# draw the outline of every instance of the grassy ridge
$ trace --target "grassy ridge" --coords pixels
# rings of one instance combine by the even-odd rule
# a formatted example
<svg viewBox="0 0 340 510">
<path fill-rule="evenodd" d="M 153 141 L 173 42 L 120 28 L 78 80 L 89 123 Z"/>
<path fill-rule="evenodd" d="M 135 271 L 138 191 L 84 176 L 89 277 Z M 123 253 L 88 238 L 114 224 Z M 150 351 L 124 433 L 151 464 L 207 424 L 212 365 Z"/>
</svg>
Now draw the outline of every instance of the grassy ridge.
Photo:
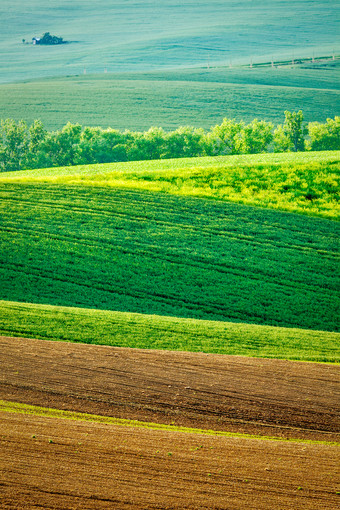
<svg viewBox="0 0 340 510">
<path fill-rule="evenodd" d="M 0 175 L 0 182 L 51 182 L 60 184 L 106 185 L 114 187 L 158 191 L 178 195 L 210 198 L 319 216 L 336 219 L 340 214 L 339 192 L 340 180 L 340 154 L 337 150 L 333 152 L 269 154 L 184 159 L 81 166 L 6 173 Z"/>
<path fill-rule="evenodd" d="M 340 345 L 338 333 L 285 328 L 226 322 L 219 322 L 110 311 L 20 303 L 16 302 L 0 301 L 0 334 L 17 337 L 39 338 L 49 340 L 77 342 L 122 347 L 211 353 L 322 362 L 340 362 Z"/>
<path fill-rule="evenodd" d="M 338 288 L 337 273 L 338 262 L 337 243 L 340 225 L 333 221 L 253 208 L 235 204 L 140 191 L 108 188 L 36 183 L 12 183 L 6 180 L 1 187 L 1 235 L 0 258 L 1 298 L 6 300 L 103 309 L 214 320 L 252 323 L 322 330 L 337 331 Z"/>
<path fill-rule="evenodd" d="M 60 182 L 74 182 L 72 181 L 63 180 L 64 177 L 80 178 L 84 178 L 90 182 L 96 179 L 100 180 L 102 176 L 105 180 L 105 174 L 112 172 L 121 172 L 128 173 L 160 170 L 165 171 L 170 170 L 194 168 L 198 166 L 202 168 L 216 167 L 221 168 L 225 167 L 230 168 L 239 166 L 264 165 L 302 164 L 315 163 L 329 163 L 338 162 L 340 158 L 340 151 L 320 151 L 319 152 L 275 153 L 267 153 L 251 155 L 242 155 L 188 158 L 178 159 L 156 160 L 125 162 L 102 164 L 58 167 L 8 172 L 0 174 L 0 181 L 11 181 L 16 182 L 25 181 Z M 56 178 L 62 178 L 59 180 L 53 180 Z"/>
</svg>

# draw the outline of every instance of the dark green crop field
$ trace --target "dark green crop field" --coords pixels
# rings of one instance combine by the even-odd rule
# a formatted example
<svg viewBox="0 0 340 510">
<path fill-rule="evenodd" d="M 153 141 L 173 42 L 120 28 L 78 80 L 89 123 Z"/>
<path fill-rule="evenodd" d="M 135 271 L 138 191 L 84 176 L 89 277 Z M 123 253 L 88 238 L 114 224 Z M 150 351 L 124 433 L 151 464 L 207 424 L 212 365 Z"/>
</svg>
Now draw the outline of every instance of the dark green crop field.
<svg viewBox="0 0 340 510">
<path fill-rule="evenodd" d="M 34 183 L 8 183 L 1 184 L 1 236 L 0 259 L 1 299 L 26 302 L 213 320 L 250 323 L 331 331 L 337 331 L 337 321 L 339 280 L 337 274 L 339 265 L 338 246 L 340 224 L 330 220 L 255 208 L 237 204 L 144 191 L 110 188 Z"/>
</svg>

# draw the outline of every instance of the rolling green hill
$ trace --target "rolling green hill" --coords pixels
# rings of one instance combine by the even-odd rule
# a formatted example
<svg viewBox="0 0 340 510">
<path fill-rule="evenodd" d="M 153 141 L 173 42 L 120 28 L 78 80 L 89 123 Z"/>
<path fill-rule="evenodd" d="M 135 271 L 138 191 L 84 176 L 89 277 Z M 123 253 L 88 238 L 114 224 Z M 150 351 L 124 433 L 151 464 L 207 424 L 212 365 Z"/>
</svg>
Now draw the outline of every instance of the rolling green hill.
<svg viewBox="0 0 340 510">
<path fill-rule="evenodd" d="M 74 342 L 122 347 L 211 353 L 320 362 L 340 362 L 340 333 L 256 325 L 252 324 L 177 318 L 143 314 L 34 304 L 6 301 L 0 301 L 0 334 L 14 337 L 37 338 L 48 340 Z"/>
<path fill-rule="evenodd" d="M 40 0 L 32 0 L 26 4 L 19 0 L 2 0 L 0 7 L 0 23 L 1 33 L 0 52 L 3 56 L 0 61 L 0 75 L 2 81 L 11 82 L 20 79 L 77 74 L 86 67 L 89 72 L 102 72 L 107 67 L 109 72 L 140 71 L 184 67 L 229 64 L 230 58 L 235 63 L 248 63 L 273 59 L 278 60 L 311 56 L 330 55 L 337 48 L 335 43 L 338 26 L 339 7 L 336 2 L 311 2 L 307 0 L 264 0 L 260 2 L 220 0 L 188 0 L 184 2 L 171 0 L 156 2 L 152 0 L 126 0 L 122 2 L 103 0 L 99 3 L 86 0 L 51 0 L 47 3 Z M 62 46 L 50 47 L 32 46 L 21 41 L 30 42 L 34 36 L 40 36 L 47 31 L 71 43 Z"/>
<path fill-rule="evenodd" d="M 274 0 L 261 2 L 214 0 L 188 0 L 184 2 L 169 0 L 126 0 L 122 2 L 102 1 L 98 4 L 84 0 L 47 2 L 32 0 L 26 5 L 20 0 L 2 0 L 0 7 L 0 84 L 0 118 L 23 119 L 30 123 L 39 117 L 48 129 L 58 129 L 68 122 L 120 129 L 145 130 L 156 125 L 170 131 L 181 125 L 209 128 L 227 116 L 249 121 L 256 117 L 278 123 L 282 120 L 284 110 L 304 110 L 306 121 L 322 121 L 339 114 L 339 61 L 340 47 L 336 43 L 339 7 L 336 2 L 311 2 L 307 0 Z M 41 36 L 46 30 L 70 43 L 56 46 L 30 45 L 33 36 Z"/>
<path fill-rule="evenodd" d="M 249 121 L 256 117 L 279 124 L 284 120 L 284 110 L 303 110 L 306 121 L 325 121 L 327 117 L 333 117 L 340 114 L 340 97 L 338 86 L 340 77 L 339 66 L 340 60 L 326 62 L 311 68 L 304 66 L 285 66 L 277 68 L 266 67 L 249 69 L 245 68 L 232 69 L 222 68 L 167 72 L 89 75 L 30 81 L 0 85 L 0 118 L 23 119 L 30 123 L 39 117 L 48 129 L 59 129 L 68 122 L 119 129 L 146 130 L 151 126 L 160 126 L 170 131 L 181 125 L 190 125 L 208 129 L 226 117 Z"/>
<path fill-rule="evenodd" d="M 231 201 L 239 203 L 335 219 L 340 217 L 339 193 L 340 177 L 340 153 L 337 151 L 313 152 L 207 157 L 90 165 L 10 172 L 0 173 L 0 182 L 40 182 L 60 184 L 80 184 L 89 186 L 105 186 L 154 191 L 184 196 L 192 196 Z"/>
<path fill-rule="evenodd" d="M 63 184 L 17 183 L 6 182 L 1 187 L 1 298 L 6 300 L 133 312 L 213 320 L 241 322 L 333 331 L 337 331 L 337 244 L 340 225 L 334 221 L 254 208 L 237 204 L 144 191 L 104 187 L 72 186 Z"/>
<path fill-rule="evenodd" d="M 133 347 L 210 352 L 313 361 L 339 361 L 337 312 L 339 308 L 338 254 L 339 223 L 330 219 L 337 212 L 336 183 L 333 192 L 330 185 L 338 180 L 339 152 L 268 154 L 123 163 L 2 173 L 0 180 L 0 334 Z M 289 208 L 323 216 L 319 218 L 269 209 L 268 207 L 283 207 L 281 183 L 287 183 L 293 174 L 301 180 L 291 190 Z M 308 178 L 322 196 L 323 204 L 313 199 L 316 212 L 301 207 L 301 197 Z M 246 201 L 247 197 L 262 208 L 233 203 L 229 200 Z M 255 186 L 267 183 L 265 193 L 256 194 Z"/>
</svg>

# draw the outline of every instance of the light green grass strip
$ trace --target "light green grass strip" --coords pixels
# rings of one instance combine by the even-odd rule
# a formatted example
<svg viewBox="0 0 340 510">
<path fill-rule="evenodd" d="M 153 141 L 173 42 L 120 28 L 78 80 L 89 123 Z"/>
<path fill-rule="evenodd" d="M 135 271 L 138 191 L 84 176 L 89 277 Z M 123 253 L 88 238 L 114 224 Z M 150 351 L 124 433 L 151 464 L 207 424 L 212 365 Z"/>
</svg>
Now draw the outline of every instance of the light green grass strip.
<svg viewBox="0 0 340 510">
<path fill-rule="evenodd" d="M 8 401 L 0 400 L 0 411 L 38 416 L 50 418 L 68 419 L 75 421 L 86 421 L 94 423 L 100 423 L 110 425 L 139 428 L 144 428 L 152 430 L 161 430 L 173 432 L 180 432 L 192 434 L 198 434 L 214 436 L 231 437 L 250 439 L 291 442 L 334 446 L 340 447 L 340 442 L 335 442 L 306 440 L 291 438 L 285 438 L 273 436 L 264 436 L 203 429 L 199 429 L 148 422 L 95 415 L 42 407 Z"/>
<path fill-rule="evenodd" d="M 340 362 L 340 333 L 279 327 L 242 323 L 223 322 L 122 312 L 5 301 L 0 301 L 0 334 L 4 336 L 32 338 L 48 340 L 132 348 L 211 353 L 265 358 L 286 359 L 300 361 L 336 363 Z"/>
<path fill-rule="evenodd" d="M 22 180 L 26 182 L 71 182 L 80 180 L 91 181 L 100 180 L 113 173 L 118 176 L 128 175 L 132 173 L 157 172 L 169 172 L 167 171 L 201 168 L 207 169 L 211 167 L 216 168 L 230 168 L 242 166 L 263 165 L 273 165 L 323 163 L 338 162 L 340 158 L 340 151 L 325 151 L 307 152 L 293 153 L 271 153 L 206 157 L 178 158 L 159 160 L 93 164 L 72 166 L 47 168 L 6 172 L 0 174 L 0 181 L 8 181 L 13 182 Z"/>
</svg>

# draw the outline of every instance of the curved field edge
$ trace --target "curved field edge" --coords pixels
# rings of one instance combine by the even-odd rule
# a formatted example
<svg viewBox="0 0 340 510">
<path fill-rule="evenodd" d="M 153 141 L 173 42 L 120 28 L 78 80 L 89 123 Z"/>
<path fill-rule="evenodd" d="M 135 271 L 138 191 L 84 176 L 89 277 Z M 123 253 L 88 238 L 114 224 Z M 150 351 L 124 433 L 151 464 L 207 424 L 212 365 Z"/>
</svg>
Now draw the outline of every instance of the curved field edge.
<svg viewBox="0 0 340 510">
<path fill-rule="evenodd" d="M 271 358 L 304 361 L 336 363 L 340 362 L 340 334 L 331 332 L 227 322 L 223 322 L 121 312 L 4 301 L 0 301 L 0 334 L 4 336 L 21 337 L 133 348 L 212 353 L 264 358 Z"/>
<path fill-rule="evenodd" d="M 201 429 L 179 426 L 162 424 L 151 422 L 146 422 L 135 420 L 124 419 L 84 413 L 75 412 L 43 407 L 8 401 L 0 400 L 0 412 L 6 412 L 31 415 L 52 418 L 66 419 L 76 421 L 82 421 L 127 427 L 142 428 L 153 430 L 160 430 L 174 432 L 181 432 L 191 434 L 209 435 L 216 436 L 275 441 L 334 446 L 340 447 L 340 442 L 322 441 L 291 438 L 284 438 L 277 436 L 266 436 L 205 429 Z"/>
<path fill-rule="evenodd" d="M 175 195 L 208 198 L 297 213 L 333 219 L 339 218 L 340 212 L 339 198 L 340 170 L 340 151 L 326 151 L 324 152 L 313 152 L 210 157 L 116 163 L 89 165 L 9 172 L 0 176 L 0 182 L 17 182 L 26 183 L 37 182 L 73 185 L 103 186 L 168 193 Z"/>
</svg>

